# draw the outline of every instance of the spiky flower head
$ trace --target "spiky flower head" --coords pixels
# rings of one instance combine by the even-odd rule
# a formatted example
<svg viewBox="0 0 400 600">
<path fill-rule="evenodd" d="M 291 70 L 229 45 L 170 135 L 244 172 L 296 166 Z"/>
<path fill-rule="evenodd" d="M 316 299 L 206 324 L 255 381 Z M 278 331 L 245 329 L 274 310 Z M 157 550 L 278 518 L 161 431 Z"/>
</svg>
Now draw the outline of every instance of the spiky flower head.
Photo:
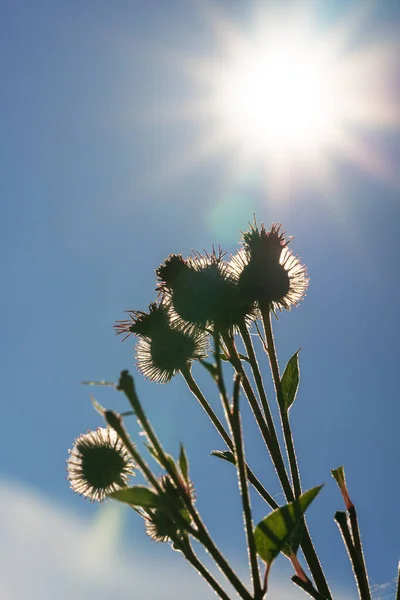
<svg viewBox="0 0 400 600">
<path fill-rule="evenodd" d="M 75 441 L 73 447 L 69 452 L 69 457 L 67 461 L 67 473 L 71 488 L 76 492 L 93 501 L 103 502 L 109 494 L 127 485 L 129 476 L 134 475 L 134 464 L 123 443 L 112 428 L 101 428 L 81 435 Z"/>
<path fill-rule="evenodd" d="M 189 330 L 204 330 L 212 327 L 215 331 L 231 330 L 251 313 L 253 309 L 252 303 L 244 303 L 239 301 L 237 282 L 228 264 L 224 259 L 225 255 L 219 248 L 218 252 L 213 248 L 213 252 L 202 255 L 197 252 L 187 259 L 183 259 L 180 255 L 171 255 L 156 271 L 159 282 L 157 289 L 163 294 L 166 302 L 170 304 L 174 321 L 179 327 Z"/>
<path fill-rule="evenodd" d="M 136 360 L 139 371 L 147 378 L 153 381 L 164 383 L 168 382 L 177 372 L 187 369 L 194 361 L 207 355 L 208 344 L 207 337 L 203 332 L 195 331 L 185 331 L 174 326 L 171 321 L 168 307 L 164 304 L 151 303 L 148 312 L 138 311 L 128 311 L 132 320 L 119 322 L 116 326 L 117 334 L 124 333 L 128 336 L 134 333 L 139 339 L 136 348 Z"/>
<path fill-rule="evenodd" d="M 160 542 L 175 541 L 187 535 L 187 531 L 186 526 L 190 525 L 190 517 L 182 495 L 184 492 L 194 502 L 194 489 L 192 484 L 190 483 L 186 490 L 178 489 L 170 477 L 167 474 L 159 479 L 160 486 L 162 490 L 162 508 L 148 510 L 143 514 L 146 522 L 146 533 L 155 541 Z M 179 521 L 176 516 L 180 517 Z"/>
<path fill-rule="evenodd" d="M 286 237 L 281 225 L 273 224 L 270 230 L 266 231 L 263 223 L 259 229 L 255 222 L 249 230 L 243 233 L 242 242 L 243 247 L 233 259 L 231 263 L 233 271 L 237 278 L 240 295 L 243 301 L 252 301 L 257 303 L 259 307 L 268 307 L 274 310 L 290 309 L 292 306 L 296 306 L 304 296 L 308 286 L 307 270 L 298 257 L 287 247 L 292 238 Z"/>
</svg>

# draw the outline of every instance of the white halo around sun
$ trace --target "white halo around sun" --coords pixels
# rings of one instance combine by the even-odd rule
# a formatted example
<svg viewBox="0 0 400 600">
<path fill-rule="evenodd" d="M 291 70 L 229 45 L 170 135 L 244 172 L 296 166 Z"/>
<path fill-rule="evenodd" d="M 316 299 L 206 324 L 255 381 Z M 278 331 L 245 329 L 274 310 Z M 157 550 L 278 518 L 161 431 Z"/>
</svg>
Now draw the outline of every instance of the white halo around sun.
<svg viewBox="0 0 400 600">
<path fill-rule="evenodd" d="M 177 55 L 172 65 L 191 81 L 195 91 L 192 100 L 177 101 L 174 107 L 165 107 L 165 118 L 195 123 L 198 134 L 189 147 L 175 153 L 171 171 L 177 175 L 203 161 L 222 155 L 228 159 L 230 173 L 255 169 L 264 174 L 269 186 L 281 194 L 287 188 L 304 184 L 325 187 L 331 191 L 337 180 L 335 166 L 338 160 L 356 163 L 367 172 L 383 177 L 394 178 L 385 159 L 374 146 L 366 141 L 366 134 L 397 129 L 400 124 L 399 107 L 389 89 L 394 70 L 395 57 L 399 55 L 400 43 L 392 36 L 380 41 L 359 35 L 360 27 L 372 17 L 363 9 L 371 3 L 359 4 L 362 12 L 345 15 L 327 27 L 317 23 L 313 6 L 311 2 L 265 2 L 253 15 L 253 27 L 241 26 L 205 3 L 199 6 L 215 35 L 216 45 L 206 57 Z"/>
</svg>

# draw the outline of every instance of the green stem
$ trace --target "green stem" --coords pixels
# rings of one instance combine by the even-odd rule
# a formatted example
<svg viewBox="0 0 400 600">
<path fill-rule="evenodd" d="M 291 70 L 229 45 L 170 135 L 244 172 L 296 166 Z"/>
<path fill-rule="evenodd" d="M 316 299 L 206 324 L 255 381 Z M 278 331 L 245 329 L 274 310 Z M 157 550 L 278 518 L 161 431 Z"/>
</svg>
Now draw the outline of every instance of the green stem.
<svg viewBox="0 0 400 600">
<path fill-rule="evenodd" d="M 281 454 L 277 455 L 274 451 L 271 435 L 261 410 L 258 403 L 252 387 L 238 355 L 233 338 L 227 332 L 223 334 L 223 339 L 229 354 L 229 359 L 235 370 L 242 378 L 242 385 L 252 410 L 257 424 L 260 430 L 265 443 L 269 451 L 286 497 L 289 502 L 294 499 L 293 493 L 286 471 Z"/>
<path fill-rule="evenodd" d="M 368 583 L 366 582 L 360 558 L 357 552 L 352 539 L 347 519 L 346 513 L 342 511 L 337 511 L 334 518 L 338 525 L 352 566 L 358 589 L 360 600 L 371 600 L 371 595 Z"/>
<path fill-rule="evenodd" d="M 271 311 L 269 306 L 260 306 L 265 336 L 267 344 L 269 362 L 274 383 L 285 441 L 291 471 L 292 479 L 296 497 L 301 496 L 301 487 L 299 471 L 288 414 L 284 405 L 284 400 L 282 390 L 281 381 L 271 321 Z M 301 546 L 306 560 L 319 592 L 328 599 L 332 598 L 326 579 L 309 533 L 305 519 L 304 520 L 304 531 Z"/>
<path fill-rule="evenodd" d="M 297 460 L 293 440 L 292 434 L 287 411 L 284 405 L 284 401 L 277 357 L 272 328 L 270 308 L 261 306 L 261 310 L 262 318 L 267 345 L 268 351 L 268 356 L 278 402 L 278 404 L 287 452 L 295 495 L 298 498 L 301 494 L 301 486 Z"/>
<path fill-rule="evenodd" d="M 178 489 L 182 489 L 181 482 L 176 470 L 166 455 L 144 412 L 136 392 L 132 376 L 127 371 L 123 371 L 119 380 L 118 389 L 124 392 L 128 399 L 144 432 L 145 432 L 157 455 L 162 465 L 170 476 Z M 231 584 L 236 590 L 243 600 L 252 600 L 251 596 L 219 550 L 212 539 L 202 521 L 198 512 L 193 505 L 192 501 L 188 494 L 184 492 L 183 496 L 186 506 L 197 528 L 197 535 L 193 534 L 204 546 Z"/>
<path fill-rule="evenodd" d="M 211 421 L 231 452 L 234 453 L 234 446 L 232 440 L 199 388 L 196 382 L 188 369 L 186 370 L 182 370 L 181 373 L 185 380 L 189 388 L 209 417 Z M 247 476 L 250 482 L 259 494 L 273 510 L 279 507 L 278 503 L 274 499 L 268 492 L 257 477 L 255 475 L 247 464 Z"/>
<path fill-rule="evenodd" d="M 231 412 L 227 393 L 223 375 L 222 364 L 220 353 L 221 350 L 220 345 L 220 338 L 218 333 L 214 331 L 213 335 L 214 339 L 214 352 L 216 363 L 216 382 L 220 393 L 221 401 L 225 413 L 225 417 L 228 424 L 230 427 Z"/>
<path fill-rule="evenodd" d="M 202 393 L 192 375 L 189 368 L 181 369 L 181 373 L 190 390 L 199 402 L 201 406 L 204 410 L 218 432 L 228 447 L 233 451 L 233 445 L 230 437 L 216 414 Z"/>
<path fill-rule="evenodd" d="M 135 463 L 138 467 L 149 484 L 153 486 L 158 493 L 162 493 L 162 490 L 157 479 L 132 442 L 129 435 L 122 422 L 121 416 L 113 411 L 105 411 L 104 416 L 108 425 L 113 428 L 124 444 L 126 448 L 131 455 Z"/>
<path fill-rule="evenodd" d="M 352 503 L 348 510 L 349 517 L 352 536 L 355 549 L 359 557 L 360 567 L 362 571 L 364 582 L 364 588 L 369 589 L 368 577 L 364 555 L 362 546 L 361 539 L 356 510 L 354 505 Z"/>
<path fill-rule="evenodd" d="M 282 469 L 286 474 L 286 478 L 289 482 L 280 447 L 268 401 L 262 379 L 253 345 L 246 325 L 244 322 L 240 328 L 240 333 L 244 343 L 247 352 L 257 388 L 265 416 L 271 439 L 271 447 L 270 451 L 273 456 L 273 460 L 274 464 L 279 464 L 280 468 L 278 471 L 278 475 Z"/>
<path fill-rule="evenodd" d="M 319 593 L 317 589 L 316 590 L 309 579 L 307 582 L 302 579 L 298 576 L 294 575 L 291 579 L 295 584 L 301 588 L 313 598 L 316 600 L 327 600 L 326 597 Z"/>
<path fill-rule="evenodd" d="M 235 448 L 235 459 L 237 467 L 239 488 L 243 509 L 244 524 L 246 533 L 248 551 L 253 584 L 254 598 L 262 598 L 262 587 L 257 556 L 256 545 L 254 535 L 252 515 L 249 492 L 247 482 L 243 439 L 239 407 L 240 375 L 236 375 L 234 388 L 232 412 L 231 413 L 231 420 L 232 436 L 234 440 Z"/>
<path fill-rule="evenodd" d="M 205 566 L 203 565 L 194 552 L 189 543 L 184 551 L 184 555 L 186 559 L 198 572 L 203 578 L 214 590 L 220 599 L 224 600 L 231 600 L 230 598 L 220 585 L 214 578 Z"/>
</svg>

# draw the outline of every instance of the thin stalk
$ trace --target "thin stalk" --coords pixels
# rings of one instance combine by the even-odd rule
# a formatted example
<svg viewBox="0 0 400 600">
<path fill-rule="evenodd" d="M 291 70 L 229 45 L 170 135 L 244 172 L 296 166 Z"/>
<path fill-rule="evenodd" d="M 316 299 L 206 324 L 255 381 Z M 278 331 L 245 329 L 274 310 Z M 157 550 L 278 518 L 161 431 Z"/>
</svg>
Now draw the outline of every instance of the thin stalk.
<svg viewBox="0 0 400 600">
<path fill-rule="evenodd" d="M 286 471 L 281 454 L 277 455 L 274 453 L 271 435 L 249 380 L 238 355 L 234 341 L 232 337 L 227 333 L 221 334 L 229 354 L 229 359 L 235 370 L 242 378 L 242 386 L 247 397 L 256 421 L 266 445 L 269 451 L 286 497 L 288 501 L 294 500 L 294 495 Z"/>
<path fill-rule="evenodd" d="M 216 414 L 202 393 L 188 368 L 181 370 L 181 373 L 190 390 L 199 402 L 202 407 L 218 432 L 228 447 L 232 450 L 233 448 L 232 442 L 230 437 Z"/>
<path fill-rule="evenodd" d="M 260 306 L 263 324 L 267 345 L 269 362 L 274 383 L 285 441 L 291 472 L 293 485 L 296 497 L 301 496 L 301 487 L 299 471 L 288 414 L 285 408 L 280 375 L 271 321 L 271 312 L 269 306 Z M 310 535 L 304 518 L 304 532 L 301 547 L 319 592 L 328 599 L 332 598 L 331 593 Z"/>
<path fill-rule="evenodd" d="M 118 389 L 124 392 L 130 403 L 140 424 L 152 445 L 161 463 L 174 482 L 178 489 L 182 489 L 181 481 L 176 470 L 166 455 L 161 445 L 144 412 L 136 392 L 133 379 L 127 371 L 122 371 L 118 387 Z M 209 534 L 197 511 L 193 505 L 191 499 L 186 492 L 183 496 L 186 506 L 198 530 L 190 533 L 201 542 L 239 595 L 244 600 L 252 600 L 251 596 L 243 584 L 219 550 Z"/>
<path fill-rule="evenodd" d="M 210 405 L 202 393 L 193 377 L 188 369 L 187 371 L 180 371 L 185 380 L 190 390 L 203 408 L 218 432 L 232 453 L 234 452 L 234 446 L 232 440 Z M 273 510 L 279 507 L 278 503 L 274 499 L 268 492 L 257 477 L 255 475 L 247 464 L 247 476 L 249 481 L 260 495 Z"/>
<path fill-rule="evenodd" d="M 252 515 L 249 492 L 247 483 L 244 447 L 239 407 L 240 375 L 236 375 L 235 379 L 231 420 L 232 436 L 234 440 L 235 448 L 235 454 L 238 476 L 239 489 L 242 502 L 244 523 L 246 534 L 248 552 L 253 584 L 254 598 L 260 600 L 263 596 L 256 546 L 254 535 Z"/>
<path fill-rule="evenodd" d="M 121 415 L 119 415 L 113 411 L 105 411 L 104 416 L 108 425 L 113 428 L 122 441 L 138 467 L 149 484 L 153 486 L 158 493 L 162 493 L 161 487 L 157 479 L 132 442 L 129 435 L 122 422 Z"/>
<path fill-rule="evenodd" d="M 197 511 L 197 510 L 193 508 L 189 510 L 191 515 L 197 528 L 197 532 L 194 536 L 201 543 L 202 543 L 208 552 L 214 560 L 222 572 L 243 600 L 253 600 L 250 594 L 232 569 L 215 544 L 210 536 Z"/>
<path fill-rule="evenodd" d="M 352 536 L 355 549 L 358 554 L 360 562 L 360 566 L 363 574 L 365 588 L 369 589 L 368 577 L 364 555 L 361 540 L 360 532 L 359 528 L 357 515 L 355 506 L 352 503 L 348 510 L 349 517 Z"/>
<path fill-rule="evenodd" d="M 371 600 L 371 595 L 368 583 L 365 580 L 364 574 L 360 558 L 357 552 L 352 539 L 347 519 L 346 513 L 342 511 L 337 511 L 334 518 L 338 525 L 352 566 L 358 589 L 360 600 Z"/>
<path fill-rule="evenodd" d="M 291 579 L 295 584 L 301 588 L 313 598 L 316 600 L 327 600 L 326 596 L 324 596 L 313 586 L 311 581 L 309 579 L 307 582 L 295 574 Z"/>
<path fill-rule="evenodd" d="M 399 561 L 398 568 L 397 580 L 396 591 L 396 600 L 400 600 L 400 563 Z"/>
<path fill-rule="evenodd" d="M 220 353 L 220 338 L 218 332 L 214 331 L 213 335 L 214 339 L 214 351 L 216 363 L 216 381 L 220 394 L 222 404 L 225 412 L 225 416 L 228 424 L 231 428 L 231 411 L 228 397 L 224 380 L 222 367 Z"/>
<path fill-rule="evenodd" d="M 231 600 L 231 599 L 216 580 L 214 578 L 208 570 L 199 559 L 194 552 L 189 543 L 183 552 L 186 559 L 198 572 L 203 578 L 214 590 L 220 599 L 224 600 Z"/>
<path fill-rule="evenodd" d="M 293 440 L 291 429 L 287 412 L 285 408 L 280 375 L 271 321 L 271 313 L 270 308 L 261 306 L 261 312 L 265 335 L 267 343 L 269 361 L 274 383 L 285 441 L 290 467 L 293 485 L 296 497 L 301 496 L 301 486 L 297 460 Z"/>
<path fill-rule="evenodd" d="M 260 398 L 271 439 L 271 450 L 274 454 L 275 458 L 274 462 L 278 462 L 282 468 L 286 470 L 281 452 L 280 447 L 275 428 L 267 397 L 259 368 L 257 359 L 251 339 L 246 324 L 244 323 L 239 328 L 241 336 L 245 346 L 250 362 L 256 385 Z"/>
</svg>

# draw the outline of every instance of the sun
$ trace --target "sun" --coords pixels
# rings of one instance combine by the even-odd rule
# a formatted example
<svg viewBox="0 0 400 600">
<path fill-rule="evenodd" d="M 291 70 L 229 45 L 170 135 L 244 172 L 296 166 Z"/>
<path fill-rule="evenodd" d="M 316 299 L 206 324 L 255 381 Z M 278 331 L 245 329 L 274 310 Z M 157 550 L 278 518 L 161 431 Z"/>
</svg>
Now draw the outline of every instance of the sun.
<svg viewBox="0 0 400 600">
<path fill-rule="evenodd" d="M 199 137 L 175 159 L 175 173 L 221 154 L 229 158 L 231 173 L 255 169 L 264 174 L 269 186 L 281 194 L 288 188 L 315 185 L 331 190 L 336 183 L 335 162 L 346 161 L 356 163 L 366 171 L 385 177 L 391 177 L 386 162 L 373 145 L 367 143 L 365 134 L 398 129 L 400 122 L 399 108 L 388 88 L 400 45 L 389 37 L 383 42 L 357 37 L 361 25 L 369 16 L 365 14 L 351 14 L 329 26 L 318 23 L 310 3 L 283 2 L 282 4 L 267 3 L 253 15 L 253 26 L 241 27 L 211 8 L 208 13 L 208 21 L 217 42 L 208 56 L 177 56 L 174 65 L 187 78 L 191 79 L 196 93 L 192 100 L 177 102 L 170 115 L 181 121 L 191 121 L 198 126 Z"/>
<path fill-rule="evenodd" d="M 261 152 L 303 152 L 314 146 L 324 146 L 341 119 L 334 105 L 335 89 L 329 74 L 329 64 L 321 54 L 317 54 L 312 45 L 303 40 L 284 44 L 276 40 L 275 42 L 249 48 L 247 52 L 231 58 L 221 71 L 220 78 L 215 84 L 215 109 L 221 121 L 221 125 L 229 134 Z"/>
</svg>

